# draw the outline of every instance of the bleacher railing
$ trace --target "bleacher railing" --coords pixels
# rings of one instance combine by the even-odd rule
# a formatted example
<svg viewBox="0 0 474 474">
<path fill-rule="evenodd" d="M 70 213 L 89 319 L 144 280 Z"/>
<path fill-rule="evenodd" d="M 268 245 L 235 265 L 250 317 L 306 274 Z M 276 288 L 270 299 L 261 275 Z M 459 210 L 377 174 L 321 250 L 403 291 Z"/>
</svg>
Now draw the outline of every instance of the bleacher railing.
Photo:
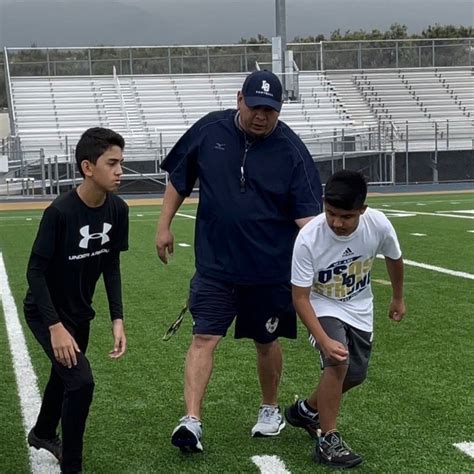
<svg viewBox="0 0 474 474">
<path fill-rule="evenodd" d="M 177 74 L 194 73 L 247 72 L 253 70 L 255 63 L 271 63 L 272 57 L 271 44 L 224 44 L 220 45 L 141 46 L 77 48 L 5 48 L 5 61 L 10 64 L 10 75 L 15 76 L 59 76 L 82 75 L 109 75 L 114 65 L 119 75 L 138 74 Z M 294 60 L 300 71 L 356 69 L 437 67 L 464 67 L 473 65 L 473 37 L 462 39 L 424 39 L 365 41 L 323 41 L 319 43 L 290 43 L 286 46 L 293 51 Z"/>
</svg>

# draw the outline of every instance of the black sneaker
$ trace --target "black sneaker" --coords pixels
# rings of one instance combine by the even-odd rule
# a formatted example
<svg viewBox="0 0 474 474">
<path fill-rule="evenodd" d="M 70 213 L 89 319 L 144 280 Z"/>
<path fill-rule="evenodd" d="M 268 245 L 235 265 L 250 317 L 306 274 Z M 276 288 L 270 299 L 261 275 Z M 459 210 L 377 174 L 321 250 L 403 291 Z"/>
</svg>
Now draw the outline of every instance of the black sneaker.
<svg viewBox="0 0 474 474">
<path fill-rule="evenodd" d="M 35 435 L 34 428 L 32 428 L 29 433 L 27 439 L 29 446 L 33 447 L 37 449 L 44 449 L 50 452 L 60 463 L 62 460 L 62 444 L 61 439 L 57 436 L 53 438 L 49 439 L 42 439 Z"/>
<path fill-rule="evenodd" d="M 324 464 L 328 466 L 340 469 L 352 468 L 362 463 L 362 457 L 352 451 L 349 447 L 343 440 L 339 432 L 335 431 L 326 434 L 324 437 L 320 438 L 316 444 L 314 458 L 317 463 Z"/>
<path fill-rule="evenodd" d="M 309 434 L 313 439 L 319 439 L 320 431 L 319 414 L 317 414 L 313 417 L 303 412 L 300 406 L 301 401 L 296 401 L 294 404 L 285 408 L 285 417 L 289 424 L 296 427 L 304 428 Z"/>
</svg>

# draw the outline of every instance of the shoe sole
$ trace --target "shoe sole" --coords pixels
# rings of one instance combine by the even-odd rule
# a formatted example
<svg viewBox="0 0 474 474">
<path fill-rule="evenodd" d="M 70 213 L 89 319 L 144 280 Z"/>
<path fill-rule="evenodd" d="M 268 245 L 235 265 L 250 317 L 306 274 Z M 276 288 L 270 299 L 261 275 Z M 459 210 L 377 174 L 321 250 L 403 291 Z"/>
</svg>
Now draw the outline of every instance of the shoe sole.
<svg viewBox="0 0 474 474">
<path fill-rule="evenodd" d="M 172 434 L 171 442 L 174 446 L 179 448 L 183 452 L 189 453 L 190 452 L 202 452 L 203 448 L 201 443 L 193 433 L 185 427 L 181 426 L 177 431 Z"/>
<path fill-rule="evenodd" d="M 349 469 L 353 468 L 359 465 L 363 462 L 363 459 L 354 460 L 353 462 L 343 465 L 335 463 L 332 463 L 319 456 L 320 455 L 316 452 L 313 456 L 315 462 L 319 464 L 338 469 L 342 470 Z"/>
<path fill-rule="evenodd" d="M 285 408 L 284 415 L 286 420 L 291 426 L 304 429 L 310 436 L 313 439 L 318 440 L 320 436 L 321 432 L 322 431 L 318 428 L 315 433 L 313 430 L 309 429 L 300 421 L 292 417 L 289 413 L 289 408 Z"/>
<path fill-rule="evenodd" d="M 252 437 L 266 437 L 275 436 L 279 435 L 286 425 L 284 421 L 279 425 L 278 431 L 271 433 L 264 433 L 259 431 L 251 433 Z"/>
</svg>

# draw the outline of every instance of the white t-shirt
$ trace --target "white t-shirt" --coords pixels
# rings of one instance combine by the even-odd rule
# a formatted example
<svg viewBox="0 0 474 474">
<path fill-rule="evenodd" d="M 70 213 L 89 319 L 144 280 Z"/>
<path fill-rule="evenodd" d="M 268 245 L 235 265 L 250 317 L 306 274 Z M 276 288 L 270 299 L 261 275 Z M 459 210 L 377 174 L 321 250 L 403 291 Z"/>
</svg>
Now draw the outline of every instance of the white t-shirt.
<svg viewBox="0 0 474 474">
<path fill-rule="evenodd" d="M 358 329 L 369 332 L 373 331 L 373 296 L 370 282 L 372 265 L 377 253 L 393 259 L 399 259 L 402 255 L 394 227 L 382 212 L 368 208 L 361 216 L 357 229 L 350 236 L 338 236 L 329 227 L 324 213 L 317 216 L 302 228 L 295 242 L 292 263 L 292 284 L 301 287 L 312 287 L 310 301 L 318 317 L 329 316 L 335 317 Z"/>
</svg>

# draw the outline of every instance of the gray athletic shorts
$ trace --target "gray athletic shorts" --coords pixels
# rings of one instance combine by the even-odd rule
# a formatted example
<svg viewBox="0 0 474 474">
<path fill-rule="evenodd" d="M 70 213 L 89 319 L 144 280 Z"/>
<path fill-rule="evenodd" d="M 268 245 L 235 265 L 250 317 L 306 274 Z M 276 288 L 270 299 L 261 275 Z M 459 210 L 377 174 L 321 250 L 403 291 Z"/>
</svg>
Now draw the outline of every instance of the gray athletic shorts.
<svg viewBox="0 0 474 474">
<path fill-rule="evenodd" d="M 321 370 L 328 366 L 343 365 L 349 365 L 346 380 L 362 380 L 366 378 L 372 345 L 372 333 L 357 329 L 334 317 L 320 317 L 319 321 L 324 330 L 329 337 L 340 342 L 348 349 L 349 353 L 348 359 L 341 362 L 326 358 L 318 345 L 312 336 L 309 337 L 310 343 L 320 350 Z"/>
</svg>

